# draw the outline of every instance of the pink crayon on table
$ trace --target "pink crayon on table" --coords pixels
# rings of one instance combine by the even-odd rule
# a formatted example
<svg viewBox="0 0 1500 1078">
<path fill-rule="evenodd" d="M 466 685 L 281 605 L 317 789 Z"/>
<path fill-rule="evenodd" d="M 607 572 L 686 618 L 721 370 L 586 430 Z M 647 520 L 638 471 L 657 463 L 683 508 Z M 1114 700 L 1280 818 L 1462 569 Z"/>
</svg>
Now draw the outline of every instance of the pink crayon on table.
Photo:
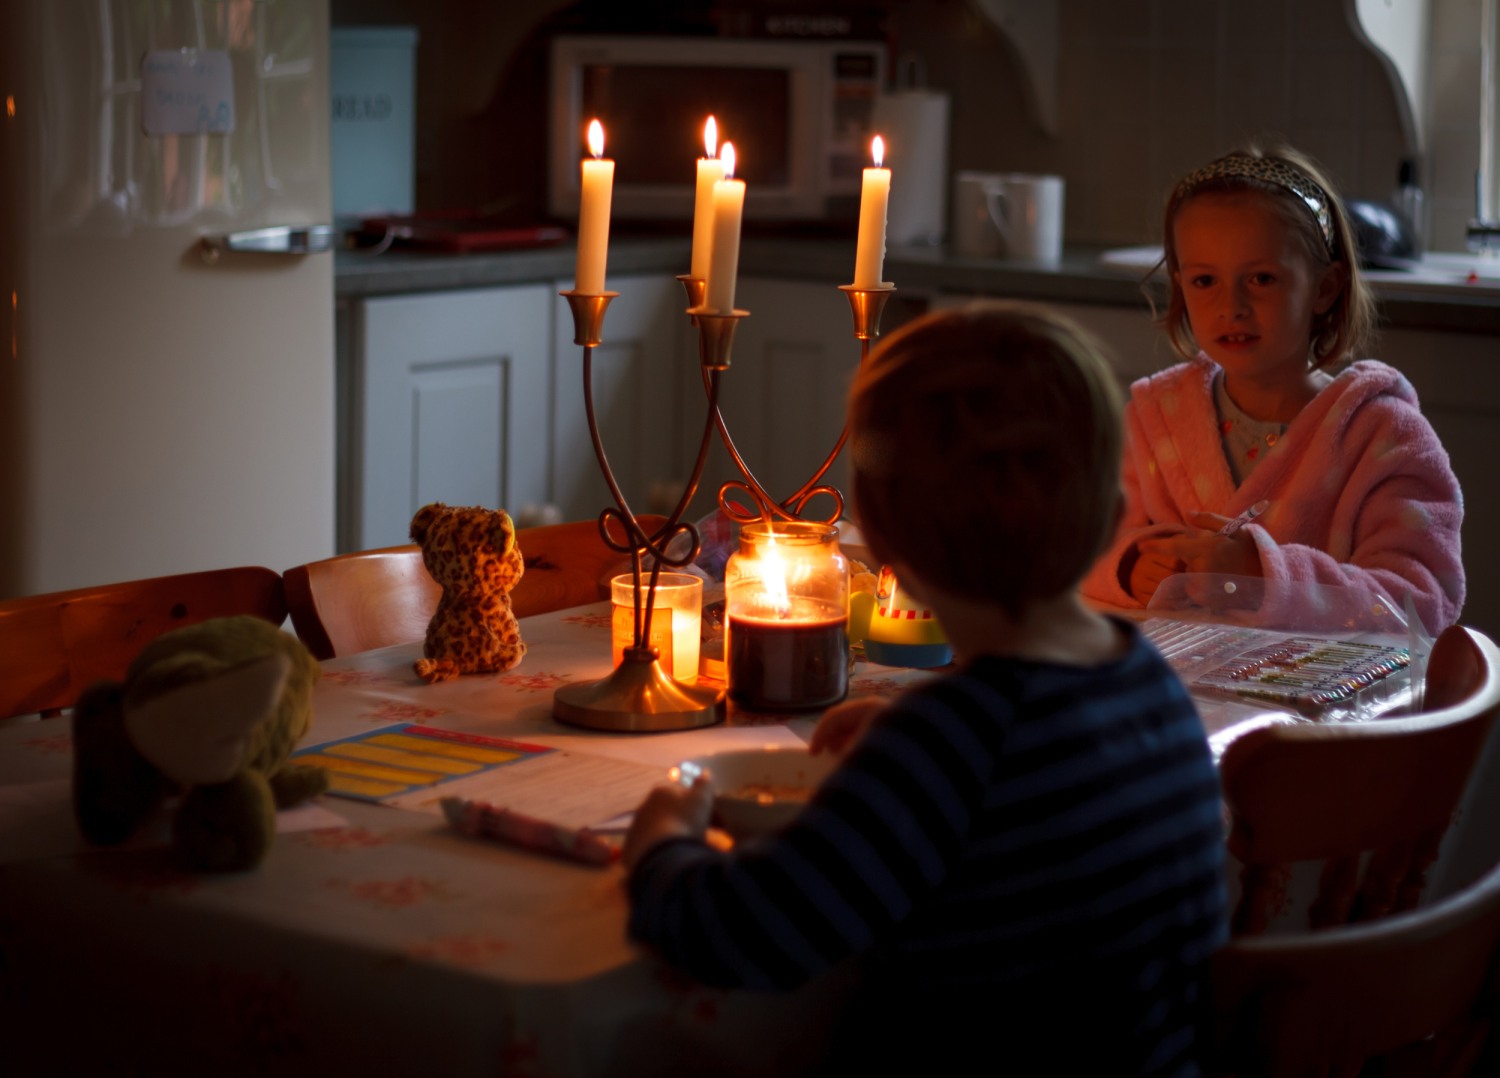
<svg viewBox="0 0 1500 1078">
<path fill-rule="evenodd" d="M 595 865 L 607 865 L 619 858 L 619 849 L 590 830 L 571 828 L 487 803 L 450 797 L 440 801 L 446 819 L 454 829 L 465 835 L 488 839 Z"/>
</svg>

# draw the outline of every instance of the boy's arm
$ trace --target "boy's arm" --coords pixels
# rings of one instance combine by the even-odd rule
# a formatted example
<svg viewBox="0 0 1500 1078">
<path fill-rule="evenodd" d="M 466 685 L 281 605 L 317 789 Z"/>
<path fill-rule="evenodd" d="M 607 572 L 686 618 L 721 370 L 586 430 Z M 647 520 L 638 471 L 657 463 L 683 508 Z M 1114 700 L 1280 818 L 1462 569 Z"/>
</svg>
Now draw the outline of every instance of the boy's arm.
<svg viewBox="0 0 1500 1078">
<path fill-rule="evenodd" d="M 844 756 L 864 734 L 877 714 L 885 709 L 887 702 L 879 697 L 861 697 L 846 700 L 828 709 L 818 722 L 809 740 L 809 749 L 813 754 L 828 753 L 837 756 Z"/>
<path fill-rule="evenodd" d="M 746 842 L 727 854 L 693 841 L 661 840 L 643 850 L 630 875 L 630 934 L 697 979 L 708 984 L 766 989 L 795 987 L 869 947 L 945 878 L 948 866 L 958 858 L 994 761 L 987 738 L 973 732 L 979 721 L 959 710 L 934 718 L 929 707 L 920 717 L 898 708 L 868 732 L 795 822 L 778 834 Z"/>
</svg>

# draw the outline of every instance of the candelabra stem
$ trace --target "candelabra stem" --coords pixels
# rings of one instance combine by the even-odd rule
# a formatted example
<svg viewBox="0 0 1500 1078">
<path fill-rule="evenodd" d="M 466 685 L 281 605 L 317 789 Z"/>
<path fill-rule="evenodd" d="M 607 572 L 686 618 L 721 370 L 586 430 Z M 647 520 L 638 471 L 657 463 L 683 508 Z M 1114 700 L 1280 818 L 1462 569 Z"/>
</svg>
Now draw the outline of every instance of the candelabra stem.
<svg viewBox="0 0 1500 1078">
<path fill-rule="evenodd" d="M 834 446 L 808 480 L 791 495 L 779 501 L 757 480 L 735 445 L 721 414 L 715 408 L 714 417 L 722 441 L 742 479 L 728 480 L 720 486 L 718 503 L 721 510 L 734 521 L 742 525 L 759 521 L 805 519 L 802 514 L 808 502 L 821 493 L 832 498 L 832 513 L 816 522 L 834 524 L 842 517 L 845 505 L 842 493 L 835 487 L 823 485 L 822 481 L 847 442 L 847 426 L 843 427 Z M 860 342 L 860 366 L 867 361 L 873 340 L 879 336 L 881 315 L 895 287 L 890 284 L 868 289 L 845 284 L 839 288 L 848 297 L 854 322 L 854 335 Z M 743 494 L 753 505 L 739 505 L 732 499 L 736 493 Z"/>
<path fill-rule="evenodd" d="M 679 683 L 661 668 L 658 651 L 649 644 L 657 582 L 663 564 L 679 569 L 696 559 L 702 544 L 697 528 L 680 521 L 698 486 L 711 443 L 718 396 L 717 376 L 709 396 L 709 411 L 692 474 L 683 495 L 665 523 L 648 537 L 614 476 L 603 441 L 594 402 L 592 369 L 594 348 L 601 342 L 604 309 L 613 293 L 595 295 L 565 292 L 575 320 L 575 342 L 583 346 L 583 389 L 586 418 L 597 462 L 615 504 L 601 511 L 598 524 L 601 536 L 608 547 L 631 556 L 634 599 L 633 642 L 614 671 L 602 680 L 565 685 L 554 694 L 553 713 L 559 720 L 583 727 L 620 731 L 658 731 L 690 729 L 723 721 L 726 695 L 722 689 Z M 653 559 L 648 586 L 642 587 L 642 558 L 649 551 Z M 680 534 L 691 538 L 687 548 L 673 556 L 667 549 Z M 617 521 L 625 539 L 615 539 L 611 526 Z"/>
</svg>

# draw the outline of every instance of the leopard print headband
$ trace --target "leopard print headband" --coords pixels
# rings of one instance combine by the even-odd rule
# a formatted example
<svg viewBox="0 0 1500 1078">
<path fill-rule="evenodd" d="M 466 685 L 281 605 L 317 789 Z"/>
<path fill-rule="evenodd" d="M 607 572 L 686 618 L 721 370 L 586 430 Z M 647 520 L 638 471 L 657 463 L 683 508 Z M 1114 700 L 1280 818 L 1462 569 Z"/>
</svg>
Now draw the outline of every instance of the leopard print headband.
<svg viewBox="0 0 1500 1078">
<path fill-rule="evenodd" d="M 1238 154 L 1232 154 L 1216 160 L 1192 172 L 1179 183 L 1173 194 L 1173 202 L 1178 204 L 1196 188 L 1209 182 L 1225 178 L 1245 178 L 1272 184 L 1293 194 L 1312 214 L 1331 257 L 1337 257 L 1333 228 L 1333 215 L 1330 196 L 1313 179 L 1296 167 L 1282 160 Z"/>
</svg>

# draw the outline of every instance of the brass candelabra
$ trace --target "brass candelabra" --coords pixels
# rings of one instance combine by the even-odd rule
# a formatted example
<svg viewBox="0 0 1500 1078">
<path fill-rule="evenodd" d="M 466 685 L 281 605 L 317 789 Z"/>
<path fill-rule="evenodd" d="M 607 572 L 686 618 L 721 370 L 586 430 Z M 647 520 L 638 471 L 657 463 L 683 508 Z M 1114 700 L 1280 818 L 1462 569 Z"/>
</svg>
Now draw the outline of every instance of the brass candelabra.
<svg viewBox="0 0 1500 1078">
<path fill-rule="evenodd" d="M 715 431 L 742 478 L 725 481 L 718 493 L 718 505 L 735 523 L 797 519 L 813 496 L 829 494 L 834 508 L 824 523 L 832 524 L 843 515 L 844 495 L 821 482 L 848 438 L 845 428 L 817 471 L 792 494 L 778 501 L 759 483 L 735 444 L 718 406 L 722 375 L 730 368 L 735 331 L 748 310 L 710 311 L 703 306 L 706 284 L 703 278 L 679 275 L 688 299 L 687 314 L 698 331 L 698 356 L 706 394 L 705 420 L 692 472 L 667 520 L 649 535 L 644 531 L 612 472 L 599 428 L 592 395 L 593 350 L 601 343 L 605 311 L 617 292 L 583 293 L 573 290 L 560 293 L 570 305 L 575 331 L 574 342 L 583 348 L 583 383 L 586 418 L 595 455 L 615 504 L 604 509 L 597 518 L 601 536 L 607 547 L 631 558 L 635 602 L 632 646 L 625 648 L 619 665 L 605 678 L 563 686 L 554 694 L 553 715 L 563 722 L 595 729 L 640 732 L 692 729 L 722 721 L 727 710 L 724 688 L 683 684 L 661 667 L 658 650 L 649 643 L 658 577 L 663 566 L 677 570 L 696 560 L 702 546 L 698 528 L 682 519 L 699 486 Z M 879 332 L 880 318 L 894 285 L 866 288 L 839 286 L 848 295 L 863 365 Z M 688 538 L 687 545 L 675 544 L 681 535 Z M 649 576 L 643 562 L 651 558 Z"/>
</svg>

